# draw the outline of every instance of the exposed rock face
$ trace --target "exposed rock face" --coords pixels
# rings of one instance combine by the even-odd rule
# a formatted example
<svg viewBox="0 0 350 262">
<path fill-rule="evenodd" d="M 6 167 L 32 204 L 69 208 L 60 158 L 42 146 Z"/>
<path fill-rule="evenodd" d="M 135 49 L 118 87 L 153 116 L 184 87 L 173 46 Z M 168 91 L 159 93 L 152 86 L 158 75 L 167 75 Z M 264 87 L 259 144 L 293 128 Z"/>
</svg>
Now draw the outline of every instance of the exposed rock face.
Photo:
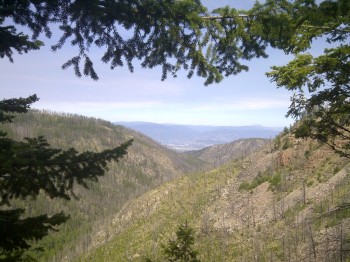
<svg viewBox="0 0 350 262">
<path fill-rule="evenodd" d="M 278 153 L 278 162 L 279 166 L 283 167 L 288 165 L 292 162 L 292 158 L 290 154 L 289 155 L 288 151 L 282 151 Z"/>
</svg>

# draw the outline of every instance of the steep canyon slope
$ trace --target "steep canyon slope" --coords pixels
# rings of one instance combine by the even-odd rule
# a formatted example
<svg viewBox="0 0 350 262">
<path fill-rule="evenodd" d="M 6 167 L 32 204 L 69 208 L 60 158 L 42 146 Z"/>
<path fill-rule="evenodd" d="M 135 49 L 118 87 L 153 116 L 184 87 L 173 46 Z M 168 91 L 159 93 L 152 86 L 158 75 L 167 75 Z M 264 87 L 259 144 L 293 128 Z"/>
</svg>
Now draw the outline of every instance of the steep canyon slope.
<svg viewBox="0 0 350 262">
<path fill-rule="evenodd" d="M 36 200 L 14 201 L 14 205 L 18 207 L 28 207 L 28 215 L 51 214 L 62 211 L 70 215 L 71 219 L 60 228 L 59 232 L 51 234 L 37 244 L 44 247 L 45 252 L 33 252 L 33 256 L 42 261 L 59 261 L 65 257 L 72 257 L 76 252 L 81 252 L 94 241 L 90 237 L 100 226 L 107 225 L 113 215 L 129 200 L 141 195 L 149 190 L 177 177 L 204 168 L 203 162 L 192 157 L 184 156 L 163 147 L 151 139 L 141 134 L 123 127 L 114 125 L 107 121 L 75 115 L 35 111 L 29 111 L 27 114 L 17 114 L 14 123 L 2 126 L 3 130 L 7 132 L 11 138 L 18 140 L 29 137 L 45 136 L 52 147 L 66 149 L 73 147 L 81 152 L 86 150 L 97 151 L 115 147 L 131 138 L 135 139 L 132 145 L 128 150 L 128 154 L 119 163 L 110 163 L 108 172 L 96 183 L 89 183 L 89 189 L 74 187 L 79 199 L 69 201 L 49 199 L 46 195 L 42 194 Z"/>
<path fill-rule="evenodd" d="M 280 135 L 270 144 L 244 158 L 239 158 L 208 172 L 201 172 L 178 178 L 127 203 L 113 218 L 108 236 L 87 254 L 79 257 L 77 261 L 145 261 L 146 257 L 152 261 L 164 261 L 162 245 L 174 237 L 174 233 L 179 225 L 186 222 L 196 231 L 195 240 L 195 247 L 199 252 L 200 261 L 346 261 L 349 257 L 350 211 L 349 206 L 350 198 L 349 161 L 336 155 L 327 147 L 311 141 L 295 139 L 289 132 Z M 106 235 L 101 230 L 100 235 Z"/>
</svg>

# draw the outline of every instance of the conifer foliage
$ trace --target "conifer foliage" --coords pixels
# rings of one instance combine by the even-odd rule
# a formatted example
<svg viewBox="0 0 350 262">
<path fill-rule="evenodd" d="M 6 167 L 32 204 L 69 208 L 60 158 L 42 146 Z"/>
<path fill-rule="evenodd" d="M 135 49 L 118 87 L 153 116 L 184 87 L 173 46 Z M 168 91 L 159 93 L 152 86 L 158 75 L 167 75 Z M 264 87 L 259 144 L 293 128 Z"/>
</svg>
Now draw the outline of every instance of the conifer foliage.
<svg viewBox="0 0 350 262">
<path fill-rule="evenodd" d="M 271 71 L 266 74 L 277 87 L 282 87 L 294 93 L 291 98 L 291 104 L 286 116 L 291 116 L 297 120 L 301 120 L 295 130 L 296 137 L 311 138 L 327 144 L 336 152 L 342 156 L 350 158 L 350 120 L 349 116 L 350 108 L 350 47 L 349 43 L 350 31 L 350 0 L 326 0 L 322 1 L 308 0 L 265 0 L 267 1 L 256 2 L 252 9 L 240 12 L 246 17 L 239 19 L 237 10 L 233 8 L 219 8 L 215 12 L 219 15 L 222 27 L 221 40 L 217 43 L 222 43 L 230 48 L 239 48 L 242 53 L 251 54 L 246 58 L 259 57 L 267 57 L 267 47 L 279 49 L 288 54 L 294 55 L 294 59 L 285 66 L 273 66 Z M 313 43 L 317 40 L 318 52 L 314 52 Z M 321 47 L 324 47 L 323 54 L 317 56 Z M 215 52 L 219 51 L 217 46 Z"/>
<path fill-rule="evenodd" d="M 327 0 L 317 4 L 313 1 L 297 1 L 290 3 L 282 13 L 289 22 L 288 28 L 293 32 L 289 37 L 285 37 L 288 48 L 282 49 L 295 54 L 295 58 L 285 66 L 274 66 L 267 75 L 278 86 L 294 92 L 287 115 L 300 121 L 295 130 L 296 137 L 312 138 L 328 145 L 339 155 L 350 158 L 350 47 L 349 43 L 350 31 L 350 2 L 346 0 Z M 314 40 L 321 38 L 330 44 L 330 48 L 325 48 L 323 54 L 316 56 L 308 52 Z"/>
<path fill-rule="evenodd" d="M 176 232 L 176 239 L 170 239 L 167 244 L 163 244 L 162 247 L 166 260 L 164 261 L 175 262 L 201 262 L 198 258 L 198 252 L 194 248 L 195 241 L 194 230 L 190 227 L 187 222 L 181 224 L 178 228 Z M 150 258 L 146 258 L 145 261 L 148 262 L 154 262 Z"/>
<path fill-rule="evenodd" d="M 169 240 L 168 244 L 163 246 L 163 251 L 167 258 L 167 261 L 172 262 L 199 262 L 201 261 L 197 258 L 198 252 L 193 249 L 194 241 L 194 230 L 189 226 L 187 222 L 181 225 L 180 225 L 176 232 L 176 240 Z"/>
<path fill-rule="evenodd" d="M 57 230 L 57 226 L 65 222 L 69 217 L 62 212 L 55 214 L 44 214 L 32 217 L 24 217 L 25 210 L 13 207 L 10 200 L 36 198 L 41 192 L 52 198 L 60 198 L 68 200 L 75 196 L 73 188 L 77 184 L 87 188 L 87 181 L 97 181 L 99 177 L 103 175 L 108 168 L 107 164 L 111 161 L 117 161 L 125 154 L 127 149 L 131 144 L 132 140 L 126 142 L 116 148 L 107 150 L 97 153 L 88 151 L 81 153 L 72 148 L 67 151 L 51 148 L 44 137 L 32 138 L 27 138 L 23 141 L 15 141 L 8 138 L 5 132 L 0 131 L 0 247 L 0 261 L 19 261 L 26 258 L 22 257 L 23 251 L 31 247 L 30 240 L 39 240 L 48 234 L 49 230 Z M 16 113 L 25 113 L 31 104 L 39 99 L 34 95 L 27 98 L 11 99 L 0 101 L 0 124 L 11 123 Z"/>
</svg>

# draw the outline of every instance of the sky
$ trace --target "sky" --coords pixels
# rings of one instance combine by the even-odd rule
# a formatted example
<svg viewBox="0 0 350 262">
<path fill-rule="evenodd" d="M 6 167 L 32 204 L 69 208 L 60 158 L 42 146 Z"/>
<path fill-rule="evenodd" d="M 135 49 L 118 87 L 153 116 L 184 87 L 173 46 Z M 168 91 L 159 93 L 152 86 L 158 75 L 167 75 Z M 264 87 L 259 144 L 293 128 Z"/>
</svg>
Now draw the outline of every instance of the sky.
<svg viewBox="0 0 350 262">
<path fill-rule="evenodd" d="M 141 69 L 135 60 L 135 73 L 130 73 L 127 68 L 117 68 L 111 71 L 107 64 L 94 60 L 95 69 L 100 78 L 97 82 L 85 77 L 77 78 L 72 69 L 62 70 L 60 66 L 76 53 L 72 47 L 66 46 L 61 50 L 54 52 L 50 51 L 50 44 L 55 42 L 44 38 L 46 45 L 38 51 L 33 51 L 26 54 L 14 55 L 14 63 L 10 63 L 6 58 L 0 60 L 0 99 L 19 97 L 26 97 L 32 94 L 36 93 L 41 100 L 32 105 L 32 108 L 83 115 L 100 118 L 114 122 L 125 121 L 141 121 L 161 123 L 228 126 L 259 125 L 275 127 L 289 126 L 294 120 L 284 117 L 289 108 L 291 93 L 283 89 L 278 89 L 265 75 L 272 65 L 284 65 L 292 58 L 277 50 L 270 50 L 270 57 L 266 59 L 254 60 L 248 64 L 250 71 L 226 78 L 218 84 L 204 86 L 204 80 L 195 76 L 188 80 L 185 71 L 179 72 L 177 78 L 168 77 L 165 81 L 161 81 L 161 69 Z M 255 1 L 206 0 L 202 2 L 210 9 L 234 3 L 232 6 L 238 9 L 250 8 Z M 90 56 L 98 58 L 99 51 L 95 50 Z"/>
</svg>

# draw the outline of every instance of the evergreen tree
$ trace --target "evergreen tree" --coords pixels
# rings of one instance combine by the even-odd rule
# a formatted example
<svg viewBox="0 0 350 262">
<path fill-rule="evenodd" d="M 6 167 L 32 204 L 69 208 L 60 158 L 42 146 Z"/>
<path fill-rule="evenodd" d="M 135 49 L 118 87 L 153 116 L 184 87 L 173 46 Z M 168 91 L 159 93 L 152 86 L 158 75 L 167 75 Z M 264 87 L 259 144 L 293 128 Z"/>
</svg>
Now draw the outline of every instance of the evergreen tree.
<svg viewBox="0 0 350 262">
<path fill-rule="evenodd" d="M 0 261 L 15 261 L 28 260 L 28 257 L 23 257 L 23 252 L 31 247 L 30 240 L 39 240 L 48 234 L 50 230 L 57 230 L 57 226 L 65 222 L 69 217 L 62 212 L 55 214 L 44 214 L 33 217 L 24 216 L 24 209 L 12 207 L 11 200 L 16 199 L 24 200 L 30 198 L 35 199 L 41 192 L 52 198 L 62 198 L 68 200 L 75 196 L 74 191 L 74 185 L 78 184 L 88 188 L 86 181 L 97 181 L 99 177 L 103 175 L 107 169 L 107 163 L 111 161 L 117 161 L 126 153 L 126 149 L 131 145 L 132 139 L 116 148 L 96 153 L 88 151 L 81 153 L 72 148 L 68 150 L 52 149 L 43 137 L 33 138 L 27 138 L 23 141 L 15 141 L 7 137 L 6 133 L 0 130 L 0 250 Z M 26 113 L 30 104 L 38 100 L 35 94 L 27 98 L 11 99 L 0 101 L 0 124 L 11 123 L 16 113 Z"/>
<path fill-rule="evenodd" d="M 273 66 L 272 71 L 266 74 L 278 86 L 294 92 L 287 115 L 300 121 L 293 131 L 297 137 L 312 138 L 327 144 L 336 152 L 342 156 L 350 158 L 350 48 L 349 44 L 350 28 L 350 0 L 326 0 L 322 1 L 306 0 L 289 1 L 285 0 L 268 0 L 263 3 L 257 2 L 252 9 L 244 11 L 228 8 L 220 8 L 214 11 L 217 15 L 215 19 L 220 19 L 220 25 L 223 29 L 217 46 L 213 49 L 213 53 L 223 53 L 225 46 L 238 49 L 243 53 L 251 54 L 250 58 L 257 56 L 267 57 L 266 51 L 269 46 L 283 51 L 288 54 L 294 54 L 295 58 L 285 66 Z M 332 48 L 324 48 L 324 53 L 318 56 L 311 55 L 312 43 L 320 38 L 331 44 Z M 241 58 L 246 59 L 243 54 Z"/>
<path fill-rule="evenodd" d="M 169 240 L 168 244 L 163 246 L 163 251 L 167 258 L 167 261 L 172 262 L 198 262 L 200 261 L 197 257 L 198 252 L 193 249 L 194 241 L 194 233 L 193 229 L 188 226 L 187 222 L 179 226 L 176 232 L 176 240 Z"/>
</svg>

